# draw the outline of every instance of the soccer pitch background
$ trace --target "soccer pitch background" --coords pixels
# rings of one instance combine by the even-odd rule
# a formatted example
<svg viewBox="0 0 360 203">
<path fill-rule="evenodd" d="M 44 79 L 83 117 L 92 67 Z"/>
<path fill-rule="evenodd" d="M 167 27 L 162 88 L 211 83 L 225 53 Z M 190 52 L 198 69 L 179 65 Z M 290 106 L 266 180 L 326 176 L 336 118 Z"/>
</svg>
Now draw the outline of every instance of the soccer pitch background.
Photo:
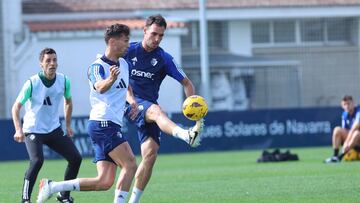
<svg viewBox="0 0 360 203">
<path fill-rule="evenodd" d="M 300 161 L 269 163 L 255 163 L 262 150 L 217 152 L 200 152 L 176 154 L 160 154 L 154 169 L 152 178 L 142 197 L 142 202 L 146 203 L 173 202 L 261 202 L 358 202 L 358 186 L 360 162 L 343 162 L 335 164 L 324 164 L 323 160 L 332 154 L 331 146 L 327 147 L 307 148 L 291 148 L 291 152 L 299 155 Z M 21 191 L 24 172 L 28 165 L 28 161 L 12 161 L 10 162 L 0 162 L 0 203 L 12 203 L 21 201 Z M 38 191 L 39 180 L 44 177 L 59 181 L 62 177 L 67 161 L 61 160 L 46 160 L 39 174 L 32 196 L 32 201 L 35 202 Z M 110 190 L 95 192 L 71 192 L 76 202 L 92 203 L 107 202 L 112 202 L 114 194 L 114 185 Z M 96 175 L 96 168 L 91 159 L 84 159 L 78 177 L 92 177 Z M 56 202 L 54 197 L 47 202 Z"/>
</svg>

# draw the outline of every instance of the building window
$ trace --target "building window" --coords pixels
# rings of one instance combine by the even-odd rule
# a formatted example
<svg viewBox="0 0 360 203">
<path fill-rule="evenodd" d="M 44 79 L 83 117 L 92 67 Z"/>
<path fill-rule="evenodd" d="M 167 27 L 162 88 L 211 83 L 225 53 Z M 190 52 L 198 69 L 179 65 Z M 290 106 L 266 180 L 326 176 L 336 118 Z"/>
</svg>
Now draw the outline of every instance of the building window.
<svg viewBox="0 0 360 203">
<path fill-rule="evenodd" d="M 274 42 L 277 43 L 286 43 L 295 42 L 295 22 L 293 21 L 276 21 L 273 23 L 274 29 Z"/>
<path fill-rule="evenodd" d="M 301 37 L 301 41 L 306 42 L 319 42 L 324 41 L 324 29 L 323 22 L 325 21 L 319 20 L 304 20 L 300 22 Z"/>
<path fill-rule="evenodd" d="M 228 31 L 227 23 L 220 21 L 210 21 L 208 24 L 208 42 L 209 48 L 213 48 L 218 49 L 216 48 L 226 49 L 228 46 L 228 39 L 227 35 Z"/>
<path fill-rule="evenodd" d="M 253 44 L 261 46 L 291 45 L 295 44 L 299 45 L 313 43 L 326 45 L 330 43 L 334 45 L 339 44 L 350 44 L 352 41 L 353 24 L 354 20 L 350 18 L 324 18 L 320 19 L 313 19 L 291 20 L 258 21 L 253 22 L 251 25 L 252 40 Z"/>
<path fill-rule="evenodd" d="M 252 34 L 252 42 L 255 43 L 270 43 L 270 22 L 255 22 L 251 24 Z"/>
<path fill-rule="evenodd" d="M 227 22 L 223 21 L 209 21 L 208 24 L 208 44 L 209 48 L 215 50 L 222 49 L 227 49 L 228 47 L 228 27 Z M 190 22 L 187 26 L 188 30 L 188 34 L 184 36 L 182 36 L 182 49 L 187 50 L 189 50 L 198 51 L 200 47 L 200 33 L 199 22 Z"/>
<path fill-rule="evenodd" d="M 187 27 L 188 31 L 187 35 L 181 37 L 182 44 L 182 48 L 185 49 L 189 49 L 193 50 L 194 49 L 198 49 L 200 43 L 198 34 L 197 23 L 189 23 Z"/>
<path fill-rule="evenodd" d="M 352 21 L 349 19 L 328 19 L 327 21 L 326 19 L 327 39 L 329 41 L 346 41 L 350 39 L 350 33 Z"/>
</svg>

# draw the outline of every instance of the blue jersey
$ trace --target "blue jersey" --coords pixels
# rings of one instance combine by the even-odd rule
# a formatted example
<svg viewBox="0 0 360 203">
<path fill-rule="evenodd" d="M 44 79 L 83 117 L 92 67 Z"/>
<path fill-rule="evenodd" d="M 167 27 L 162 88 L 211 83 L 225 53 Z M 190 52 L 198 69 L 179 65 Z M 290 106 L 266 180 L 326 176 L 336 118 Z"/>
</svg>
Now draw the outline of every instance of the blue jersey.
<svg viewBox="0 0 360 203">
<path fill-rule="evenodd" d="M 133 90 L 134 96 L 156 103 L 159 95 L 159 89 L 161 84 L 163 80 L 167 75 L 181 82 L 186 76 L 182 69 L 178 67 L 172 56 L 159 47 L 154 50 L 150 52 L 145 51 L 140 41 L 131 43 L 127 53 L 124 57 L 130 64 L 130 84 Z"/>
<path fill-rule="evenodd" d="M 353 124 L 356 123 L 360 123 L 360 107 L 355 107 L 353 114 L 351 116 L 348 112 L 344 111 L 342 114 L 342 128 L 344 128 L 350 130 Z"/>
</svg>

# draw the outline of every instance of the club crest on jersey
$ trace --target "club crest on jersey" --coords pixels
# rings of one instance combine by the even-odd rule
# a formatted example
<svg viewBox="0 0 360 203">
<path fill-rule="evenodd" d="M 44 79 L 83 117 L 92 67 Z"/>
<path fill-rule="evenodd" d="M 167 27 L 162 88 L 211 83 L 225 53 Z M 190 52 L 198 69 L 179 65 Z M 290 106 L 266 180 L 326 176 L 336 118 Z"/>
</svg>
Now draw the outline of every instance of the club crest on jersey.
<svg viewBox="0 0 360 203">
<path fill-rule="evenodd" d="M 151 63 L 152 66 L 155 66 L 158 62 L 156 58 L 152 58 Z"/>
<path fill-rule="evenodd" d="M 137 61 L 137 57 L 135 57 L 131 59 L 132 63 L 132 64 L 134 67 Z"/>
</svg>

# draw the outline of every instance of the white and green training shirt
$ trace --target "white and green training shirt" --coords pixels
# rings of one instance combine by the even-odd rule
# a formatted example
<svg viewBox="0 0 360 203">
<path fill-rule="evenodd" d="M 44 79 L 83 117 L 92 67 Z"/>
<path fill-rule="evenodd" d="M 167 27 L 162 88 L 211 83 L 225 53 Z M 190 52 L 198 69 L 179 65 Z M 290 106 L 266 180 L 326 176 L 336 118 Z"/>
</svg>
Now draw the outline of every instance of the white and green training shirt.
<svg viewBox="0 0 360 203">
<path fill-rule="evenodd" d="M 51 132 L 60 126 L 59 115 L 59 106 L 64 96 L 67 99 L 71 98 L 70 87 L 70 82 L 68 78 L 64 75 L 60 73 L 56 73 L 56 77 L 52 80 L 46 79 L 42 71 L 38 74 L 34 75 L 25 83 L 16 100 L 23 105 L 25 104 L 25 111 L 23 127 L 23 133 L 47 133 Z"/>
</svg>

